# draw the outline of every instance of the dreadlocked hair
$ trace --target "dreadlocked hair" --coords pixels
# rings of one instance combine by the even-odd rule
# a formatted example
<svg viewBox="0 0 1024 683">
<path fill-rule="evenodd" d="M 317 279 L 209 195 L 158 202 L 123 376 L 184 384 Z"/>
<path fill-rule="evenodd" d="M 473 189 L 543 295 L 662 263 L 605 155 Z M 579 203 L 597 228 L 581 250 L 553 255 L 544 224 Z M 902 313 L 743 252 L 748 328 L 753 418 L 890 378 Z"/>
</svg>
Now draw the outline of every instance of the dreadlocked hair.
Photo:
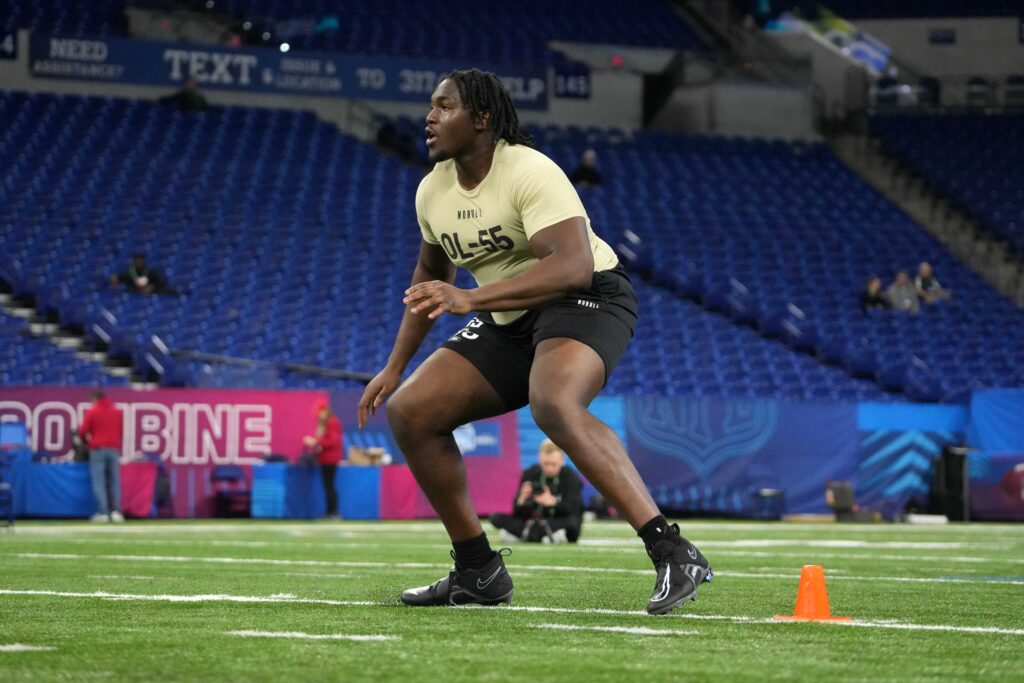
<svg viewBox="0 0 1024 683">
<path fill-rule="evenodd" d="M 489 127 L 493 132 L 495 141 L 504 140 L 511 145 L 524 145 L 530 147 L 534 145 L 533 138 L 520 130 L 518 115 L 510 93 L 497 76 L 491 72 L 474 69 L 452 71 L 442 78 L 452 80 L 458 88 L 461 100 L 474 118 L 486 112 L 490 114 Z"/>
</svg>

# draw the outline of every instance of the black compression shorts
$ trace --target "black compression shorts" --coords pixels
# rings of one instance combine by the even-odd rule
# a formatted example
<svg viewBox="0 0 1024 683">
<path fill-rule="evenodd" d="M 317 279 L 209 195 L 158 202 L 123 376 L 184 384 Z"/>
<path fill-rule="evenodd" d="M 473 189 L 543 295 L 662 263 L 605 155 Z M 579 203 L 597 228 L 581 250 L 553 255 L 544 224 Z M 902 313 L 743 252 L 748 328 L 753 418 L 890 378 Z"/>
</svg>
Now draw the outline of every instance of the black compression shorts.
<svg viewBox="0 0 1024 683">
<path fill-rule="evenodd" d="M 591 286 L 588 290 L 576 292 L 556 302 L 528 312 L 507 325 L 497 325 L 486 312 L 474 318 L 461 330 L 448 339 L 442 346 L 461 354 L 476 367 L 501 397 L 507 410 L 515 410 L 527 404 L 529 395 L 529 377 L 536 347 L 542 340 L 554 338 L 570 338 L 588 345 L 598 353 L 605 365 L 605 384 L 626 349 L 634 331 L 637 319 L 637 300 L 629 279 L 621 265 L 613 269 L 594 273 Z"/>
</svg>

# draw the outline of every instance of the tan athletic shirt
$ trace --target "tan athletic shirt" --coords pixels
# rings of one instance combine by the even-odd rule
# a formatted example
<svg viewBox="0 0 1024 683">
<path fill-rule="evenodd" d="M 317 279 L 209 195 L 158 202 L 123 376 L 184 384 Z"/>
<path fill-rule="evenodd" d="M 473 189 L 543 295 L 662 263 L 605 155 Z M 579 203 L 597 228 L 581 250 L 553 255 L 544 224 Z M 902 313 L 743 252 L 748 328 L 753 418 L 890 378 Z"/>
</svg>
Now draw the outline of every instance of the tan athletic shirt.
<svg viewBox="0 0 1024 683">
<path fill-rule="evenodd" d="M 472 190 L 465 190 L 458 182 L 454 160 L 439 162 L 418 186 L 415 203 L 418 221 L 425 241 L 442 247 L 455 265 L 467 269 L 480 286 L 512 278 L 538 262 L 528 242 L 531 237 L 544 228 L 573 217 L 582 217 L 586 222 L 596 272 L 611 269 L 619 262 L 611 247 L 593 232 L 585 209 L 575 189 L 562 170 L 544 154 L 531 148 L 499 141 L 494 152 L 491 168 L 481 183 Z M 492 312 L 494 322 L 507 325 L 526 311 Z"/>
</svg>

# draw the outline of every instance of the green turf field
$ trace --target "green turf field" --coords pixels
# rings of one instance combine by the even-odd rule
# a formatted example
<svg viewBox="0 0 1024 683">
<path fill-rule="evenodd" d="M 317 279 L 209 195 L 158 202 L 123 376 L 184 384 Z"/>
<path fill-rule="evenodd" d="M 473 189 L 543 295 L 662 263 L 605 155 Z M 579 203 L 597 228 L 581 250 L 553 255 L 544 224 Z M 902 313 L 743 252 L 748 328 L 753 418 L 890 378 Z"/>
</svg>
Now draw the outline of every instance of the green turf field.
<svg viewBox="0 0 1024 683">
<path fill-rule="evenodd" d="M 437 580 L 449 565 L 445 534 L 438 523 L 229 523 L 218 521 L 112 525 L 19 523 L 15 532 L 0 533 L 0 681 L 183 680 L 284 681 L 296 680 L 509 681 L 568 680 L 607 681 L 904 680 L 1021 680 L 1024 676 L 1024 525 L 984 525 L 932 527 L 683 522 L 683 532 L 701 547 L 717 571 L 713 584 L 702 587 L 699 601 L 666 617 L 649 617 L 642 611 L 653 586 L 653 571 L 636 538 L 623 523 L 590 524 L 580 546 L 516 546 L 508 562 L 517 590 L 512 608 L 404 608 L 398 604 L 399 590 Z M 775 622 L 771 616 L 793 612 L 801 564 L 824 564 L 833 614 L 854 616 L 849 625 Z"/>
</svg>

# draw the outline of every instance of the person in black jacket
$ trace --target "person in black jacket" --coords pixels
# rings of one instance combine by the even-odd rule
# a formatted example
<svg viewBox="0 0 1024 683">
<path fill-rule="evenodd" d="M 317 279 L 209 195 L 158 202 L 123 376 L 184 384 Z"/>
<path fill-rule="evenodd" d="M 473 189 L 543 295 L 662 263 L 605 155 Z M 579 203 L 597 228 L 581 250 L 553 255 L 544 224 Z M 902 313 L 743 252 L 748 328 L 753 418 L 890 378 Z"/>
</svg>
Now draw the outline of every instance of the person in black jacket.
<svg viewBox="0 0 1024 683">
<path fill-rule="evenodd" d="M 158 270 L 147 265 L 145 254 L 140 252 L 133 255 L 131 264 L 125 271 L 110 276 L 111 287 L 123 288 L 130 293 L 147 295 L 171 293 L 163 276 Z"/>
<path fill-rule="evenodd" d="M 545 440 L 541 445 L 539 453 L 539 464 L 527 468 L 522 475 L 512 514 L 496 513 L 491 518 L 491 523 L 501 531 L 503 540 L 553 543 L 576 542 L 580 534 L 582 522 L 582 481 L 576 472 L 565 465 L 563 452 L 550 440 Z"/>
<path fill-rule="evenodd" d="M 860 303 L 862 310 L 865 314 L 874 309 L 889 309 L 890 303 L 881 287 L 881 279 L 876 276 L 872 276 L 867 282 L 865 290 L 861 294 L 860 299 Z"/>
</svg>

